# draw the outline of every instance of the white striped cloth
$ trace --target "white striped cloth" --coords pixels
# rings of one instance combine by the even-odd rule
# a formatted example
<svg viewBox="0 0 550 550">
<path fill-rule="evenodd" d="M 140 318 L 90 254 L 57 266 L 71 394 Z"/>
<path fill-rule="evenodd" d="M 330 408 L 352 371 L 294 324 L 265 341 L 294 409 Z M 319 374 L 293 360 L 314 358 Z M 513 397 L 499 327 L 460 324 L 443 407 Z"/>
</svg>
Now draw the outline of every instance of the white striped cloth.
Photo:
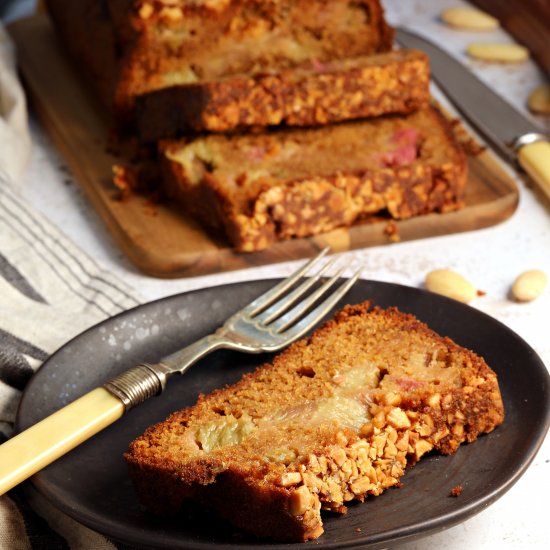
<svg viewBox="0 0 550 550">
<path fill-rule="evenodd" d="M 12 434 L 15 415 L 22 391 L 32 375 L 48 356 L 78 333 L 108 317 L 140 304 L 134 292 L 86 255 L 54 226 L 31 209 L 21 198 L 15 186 L 26 167 L 31 146 L 27 123 L 26 99 L 17 76 L 13 45 L 0 23 L 0 444 Z M 18 487 L 0 498 L 0 550 L 37 549 L 112 549 L 118 547 L 102 536 L 84 527 L 54 508 L 39 495 L 31 492 L 31 498 Z M 1 2 L 2 16 L 7 3 Z"/>
<path fill-rule="evenodd" d="M 23 389 L 34 372 L 48 356 L 75 335 L 106 318 L 140 304 L 134 292 L 84 253 L 44 217 L 33 211 L 21 198 L 11 183 L 0 172 L 0 442 L 11 435 L 17 407 Z M 0 498 L 0 549 L 69 548 L 101 549 L 118 547 L 100 535 L 82 526 L 51 506 L 38 494 L 32 497 L 32 509 L 20 489 L 15 489 Z"/>
</svg>

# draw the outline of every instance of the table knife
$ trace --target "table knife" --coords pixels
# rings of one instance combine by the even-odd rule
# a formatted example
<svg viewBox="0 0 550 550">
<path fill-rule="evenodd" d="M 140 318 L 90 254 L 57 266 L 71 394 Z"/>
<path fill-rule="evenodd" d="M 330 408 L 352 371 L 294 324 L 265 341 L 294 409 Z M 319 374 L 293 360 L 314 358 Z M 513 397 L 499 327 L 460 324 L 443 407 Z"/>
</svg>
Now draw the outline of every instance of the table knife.
<svg viewBox="0 0 550 550">
<path fill-rule="evenodd" d="M 490 145 L 497 149 L 500 154 L 510 162 L 519 164 L 550 199 L 550 138 L 542 133 L 541 129 L 480 80 L 466 67 L 456 59 L 432 42 L 414 33 L 404 29 L 396 29 L 396 40 L 404 47 L 422 50 L 429 56 L 432 76 L 435 81 L 453 105 Z"/>
</svg>

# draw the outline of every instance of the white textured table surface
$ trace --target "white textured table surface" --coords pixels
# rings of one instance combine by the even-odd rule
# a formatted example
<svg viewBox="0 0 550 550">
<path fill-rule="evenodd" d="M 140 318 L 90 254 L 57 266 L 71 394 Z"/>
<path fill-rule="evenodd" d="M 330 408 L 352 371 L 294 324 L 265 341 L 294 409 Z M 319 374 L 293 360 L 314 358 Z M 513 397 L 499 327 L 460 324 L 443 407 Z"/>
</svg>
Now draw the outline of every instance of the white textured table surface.
<svg viewBox="0 0 550 550">
<path fill-rule="evenodd" d="M 547 317 L 550 306 L 550 289 L 537 301 L 527 304 L 512 303 L 507 297 L 512 281 L 522 270 L 538 268 L 550 273 L 550 201 L 518 180 L 520 203 L 518 210 L 508 221 L 492 228 L 472 232 L 350 252 L 345 255 L 353 265 L 360 261 L 365 265 L 364 278 L 420 286 L 426 273 L 434 268 L 447 267 L 460 272 L 487 294 L 476 299 L 471 305 L 502 321 L 525 339 L 537 352 L 546 364 L 550 366 L 550 341 Z M 295 266 L 294 262 L 188 279 L 162 280 L 142 275 L 125 259 L 90 206 L 39 123 L 31 117 L 34 148 L 31 162 L 23 182 L 23 193 L 33 205 L 67 233 L 85 251 L 131 285 L 147 300 L 208 286 L 237 281 L 287 275 Z M 545 443 L 527 472 L 501 499 L 470 520 L 438 534 L 404 546 L 408 549 L 435 549 L 444 546 L 449 549 L 508 548 L 550 548 L 550 531 L 547 505 L 542 499 L 550 493 L 550 443 L 547 437 Z M 518 108 L 523 110 L 529 92 L 545 78 L 532 62 L 514 66 L 489 65 L 467 59 L 464 54 L 465 44 L 475 40 L 512 40 L 500 30 L 481 34 L 447 29 L 438 20 L 438 15 L 445 7 L 462 3 L 449 0 L 384 0 L 390 23 L 407 25 L 442 44 Z M 538 118 L 538 122 L 548 129 L 549 121 Z"/>
</svg>

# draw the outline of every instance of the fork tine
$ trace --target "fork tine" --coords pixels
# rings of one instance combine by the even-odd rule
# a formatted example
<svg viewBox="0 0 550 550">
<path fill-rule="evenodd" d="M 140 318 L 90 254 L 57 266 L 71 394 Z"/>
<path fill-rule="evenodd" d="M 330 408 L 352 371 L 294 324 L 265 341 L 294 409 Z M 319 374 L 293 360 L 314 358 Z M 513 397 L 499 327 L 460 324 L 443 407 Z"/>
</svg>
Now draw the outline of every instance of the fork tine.
<svg viewBox="0 0 550 550">
<path fill-rule="evenodd" d="M 330 248 L 326 247 L 315 257 L 310 260 L 290 276 L 282 281 L 265 293 L 254 300 L 239 312 L 241 314 L 245 314 L 253 317 L 271 305 L 283 294 L 305 273 L 323 258 L 328 252 Z"/>
<path fill-rule="evenodd" d="M 258 315 L 254 320 L 259 321 L 265 326 L 279 317 L 294 305 L 298 299 L 306 293 L 336 261 L 336 257 L 333 257 L 322 266 L 315 275 L 309 277 L 298 287 Z"/>
<path fill-rule="evenodd" d="M 321 318 L 328 313 L 333 306 L 340 300 L 355 283 L 359 277 L 362 270 L 360 267 L 354 274 L 333 293 L 306 316 L 285 332 L 290 341 L 294 341 L 304 335 L 309 330 L 318 323 Z"/>
<path fill-rule="evenodd" d="M 269 326 L 270 330 L 277 333 L 281 333 L 300 319 L 319 299 L 322 296 L 337 282 L 345 269 L 346 266 L 342 266 L 331 278 L 326 280 L 318 289 L 292 309 Z"/>
</svg>

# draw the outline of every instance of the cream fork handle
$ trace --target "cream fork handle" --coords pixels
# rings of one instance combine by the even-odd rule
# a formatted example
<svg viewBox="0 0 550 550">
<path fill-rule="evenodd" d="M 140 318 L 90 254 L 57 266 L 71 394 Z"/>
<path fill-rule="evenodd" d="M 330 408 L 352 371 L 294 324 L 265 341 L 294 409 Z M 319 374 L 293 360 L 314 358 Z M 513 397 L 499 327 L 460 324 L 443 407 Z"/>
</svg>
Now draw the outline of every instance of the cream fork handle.
<svg viewBox="0 0 550 550">
<path fill-rule="evenodd" d="M 525 145 L 519 148 L 518 155 L 519 163 L 538 185 L 550 200 L 550 142 L 547 140 L 540 140 Z"/>
<path fill-rule="evenodd" d="M 9 440 L 0 446 L 0 495 L 37 472 L 123 416 L 125 408 L 121 400 L 101 387 L 93 390 L 24 431 Z"/>
<path fill-rule="evenodd" d="M 218 335 L 209 335 L 166 357 L 157 364 L 142 364 L 125 371 L 109 381 L 102 387 L 98 387 L 19 434 L 0 446 L 0 496 L 4 493 L 51 463 L 123 416 L 126 411 L 153 396 L 161 393 L 169 376 L 183 372 L 196 361 L 208 353 L 220 347 L 235 348 L 233 343 Z"/>
</svg>

